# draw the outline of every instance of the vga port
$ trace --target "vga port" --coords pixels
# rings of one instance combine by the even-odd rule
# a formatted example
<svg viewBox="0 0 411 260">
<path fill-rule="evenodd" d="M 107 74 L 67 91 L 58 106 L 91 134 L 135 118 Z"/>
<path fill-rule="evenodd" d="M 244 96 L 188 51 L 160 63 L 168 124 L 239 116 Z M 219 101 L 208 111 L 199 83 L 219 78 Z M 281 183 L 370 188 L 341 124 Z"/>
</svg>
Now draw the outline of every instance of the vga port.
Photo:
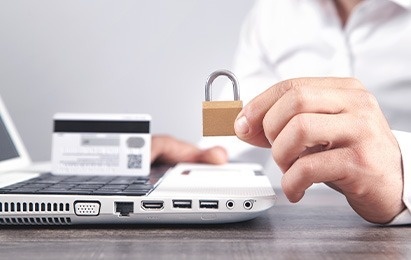
<svg viewBox="0 0 411 260">
<path fill-rule="evenodd" d="M 78 201 L 74 202 L 74 210 L 76 215 L 79 216 L 98 216 L 100 211 L 100 207 L 101 205 L 99 201 Z"/>
</svg>

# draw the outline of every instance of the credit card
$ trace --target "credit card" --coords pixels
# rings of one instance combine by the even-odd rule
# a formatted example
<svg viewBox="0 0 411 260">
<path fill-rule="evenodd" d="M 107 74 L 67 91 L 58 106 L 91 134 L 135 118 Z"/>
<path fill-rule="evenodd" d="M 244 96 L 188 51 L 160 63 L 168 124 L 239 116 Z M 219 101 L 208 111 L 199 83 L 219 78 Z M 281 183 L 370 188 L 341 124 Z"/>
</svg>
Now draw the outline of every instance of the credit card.
<svg viewBox="0 0 411 260">
<path fill-rule="evenodd" d="M 54 115 L 54 130 L 52 138 L 52 173 L 58 174 L 99 175 L 132 175 L 145 176 L 150 173 L 151 139 L 150 128 L 151 116 L 147 114 L 91 114 L 69 113 L 59 113 Z"/>
</svg>

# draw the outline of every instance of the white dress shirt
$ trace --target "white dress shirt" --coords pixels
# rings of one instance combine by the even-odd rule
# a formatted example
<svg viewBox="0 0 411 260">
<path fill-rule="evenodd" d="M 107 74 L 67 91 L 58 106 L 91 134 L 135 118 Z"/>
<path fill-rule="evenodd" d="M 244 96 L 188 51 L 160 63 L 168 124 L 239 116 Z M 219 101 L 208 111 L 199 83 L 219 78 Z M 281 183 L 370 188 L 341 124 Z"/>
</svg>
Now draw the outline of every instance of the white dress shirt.
<svg viewBox="0 0 411 260">
<path fill-rule="evenodd" d="M 233 70 L 239 79 L 241 92 L 240 98 L 246 103 L 272 85 L 282 80 L 298 77 L 320 77 L 329 76 L 358 78 L 368 90 L 376 96 L 383 111 L 393 130 L 400 145 L 404 163 L 404 202 L 411 210 L 411 133 L 411 100 L 411 0 L 365 0 L 355 8 L 344 26 L 342 26 L 333 0 L 258 0 L 248 15 L 244 23 L 234 63 Z M 202 146 L 221 144 L 227 148 L 231 159 L 236 160 L 257 162 L 265 165 L 274 186 L 280 186 L 281 173 L 273 161 L 270 149 L 254 148 L 233 137 L 204 138 Z M 411 223 L 411 214 L 407 209 L 395 219 L 393 224 Z M 233 99 L 232 88 L 228 87 L 222 91 L 220 99 Z"/>
</svg>

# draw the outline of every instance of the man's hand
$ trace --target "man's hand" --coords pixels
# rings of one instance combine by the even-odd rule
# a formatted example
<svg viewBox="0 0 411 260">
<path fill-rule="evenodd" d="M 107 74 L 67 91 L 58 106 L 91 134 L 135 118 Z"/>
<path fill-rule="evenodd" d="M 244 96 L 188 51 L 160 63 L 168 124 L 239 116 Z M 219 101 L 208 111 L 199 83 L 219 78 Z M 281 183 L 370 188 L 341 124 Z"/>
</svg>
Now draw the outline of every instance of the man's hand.
<svg viewBox="0 0 411 260">
<path fill-rule="evenodd" d="M 264 147 L 271 147 L 273 157 L 283 172 L 282 187 L 285 194 L 291 202 L 297 202 L 303 197 L 305 190 L 313 184 L 323 182 L 344 194 L 352 208 L 366 220 L 376 223 L 387 223 L 403 210 L 402 193 L 403 187 L 401 153 L 395 138 L 375 98 L 356 79 L 340 78 L 299 78 L 285 81 L 277 84 L 258 96 L 243 108 L 238 117 L 235 124 L 236 133 L 239 138 L 251 144 Z"/>
<path fill-rule="evenodd" d="M 154 163 L 175 164 L 181 162 L 203 163 L 218 164 L 222 164 L 227 162 L 228 158 L 227 151 L 223 148 L 218 146 L 203 150 L 192 144 L 181 141 L 169 136 L 162 135 L 152 136 L 151 162 Z"/>
</svg>

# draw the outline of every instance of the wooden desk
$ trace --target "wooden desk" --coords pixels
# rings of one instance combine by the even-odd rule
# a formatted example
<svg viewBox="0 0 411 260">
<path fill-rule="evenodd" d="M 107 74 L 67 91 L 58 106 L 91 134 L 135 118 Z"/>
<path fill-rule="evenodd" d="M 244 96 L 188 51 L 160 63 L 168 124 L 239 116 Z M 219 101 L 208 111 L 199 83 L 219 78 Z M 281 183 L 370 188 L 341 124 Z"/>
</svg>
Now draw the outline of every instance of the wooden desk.
<svg viewBox="0 0 411 260">
<path fill-rule="evenodd" d="M 3 227 L 0 231 L 0 259 L 85 259 L 281 259 L 337 259 L 358 258 L 411 259 L 411 227 L 383 227 L 367 223 L 354 213 L 341 195 L 328 189 L 311 189 L 302 202 L 295 205 L 288 203 L 280 191 L 278 204 L 262 216 L 247 222 L 232 224 L 205 226 L 138 226 L 46 227 Z"/>
</svg>

